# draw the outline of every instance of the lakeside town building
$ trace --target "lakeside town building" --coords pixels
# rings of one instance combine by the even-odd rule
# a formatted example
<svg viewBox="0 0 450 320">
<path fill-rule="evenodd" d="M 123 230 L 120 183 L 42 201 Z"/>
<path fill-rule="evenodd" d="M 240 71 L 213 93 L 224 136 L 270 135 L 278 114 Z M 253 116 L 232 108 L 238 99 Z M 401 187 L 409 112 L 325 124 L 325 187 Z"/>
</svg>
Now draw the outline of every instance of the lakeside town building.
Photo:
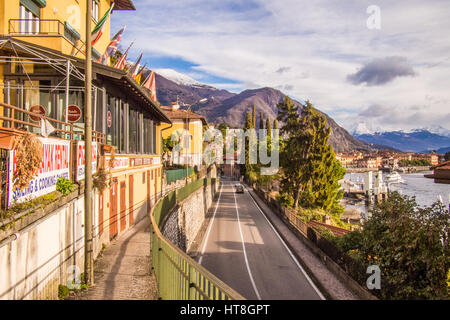
<svg viewBox="0 0 450 320">
<path fill-rule="evenodd" d="M 189 110 L 180 109 L 178 102 L 173 102 L 171 106 L 162 106 L 161 108 L 171 121 L 173 123 L 169 124 L 163 123 L 157 126 L 157 130 L 156 135 L 160 136 L 161 138 L 160 142 L 163 143 L 163 139 L 169 139 L 176 138 L 180 146 L 180 150 L 170 152 L 169 158 L 170 164 L 186 165 L 200 169 L 203 164 L 203 129 L 208 126 L 206 118 Z M 160 149 L 163 147 L 158 144 L 156 148 Z"/>
<path fill-rule="evenodd" d="M 431 153 L 427 154 L 403 153 L 384 150 L 380 150 L 372 153 L 366 154 L 359 152 L 337 153 L 336 157 L 345 168 L 374 169 L 385 167 L 388 167 L 392 169 L 398 169 L 402 161 L 414 161 L 423 160 L 427 162 L 432 166 L 435 166 L 439 163 L 440 155 Z"/>
</svg>

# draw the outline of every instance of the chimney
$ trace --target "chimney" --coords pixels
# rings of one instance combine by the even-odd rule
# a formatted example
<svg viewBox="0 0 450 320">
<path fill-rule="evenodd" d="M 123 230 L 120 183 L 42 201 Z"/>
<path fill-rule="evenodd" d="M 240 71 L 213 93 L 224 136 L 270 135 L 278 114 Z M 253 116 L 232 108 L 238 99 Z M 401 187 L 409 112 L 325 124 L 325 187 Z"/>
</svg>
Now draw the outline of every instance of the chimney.
<svg viewBox="0 0 450 320">
<path fill-rule="evenodd" d="M 180 107 L 178 103 L 179 102 L 173 102 L 171 103 L 172 107 L 172 111 L 178 110 Z"/>
<path fill-rule="evenodd" d="M 324 215 L 322 221 L 323 219 L 323 223 L 329 225 L 331 224 L 331 220 L 329 216 L 328 215 Z"/>
</svg>

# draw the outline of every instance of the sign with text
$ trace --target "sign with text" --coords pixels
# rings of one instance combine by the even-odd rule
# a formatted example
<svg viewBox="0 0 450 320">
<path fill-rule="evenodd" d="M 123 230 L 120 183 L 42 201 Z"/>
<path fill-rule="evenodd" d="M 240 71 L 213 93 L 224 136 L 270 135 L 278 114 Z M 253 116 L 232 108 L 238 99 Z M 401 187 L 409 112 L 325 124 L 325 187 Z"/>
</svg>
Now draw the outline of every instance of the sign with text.
<svg viewBox="0 0 450 320">
<path fill-rule="evenodd" d="M 81 117 L 82 113 L 80 107 L 79 107 L 76 105 L 69 105 L 67 109 L 68 115 L 68 121 L 71 122 L 78 122 Z"/>
<path fill-rule="evenodd" d="M 130 166 L 132 167 L 146 165 L 154 165 L 159 164 L 161 163 L 159 155 L 154 157 L 138 158 L 134 158 L 130 159 Z"/>
<path fill-rule="evenodd" d="M 83 141 L 79 141 L 77 142 L 76 151 L 76 156 L 77 170 L 76 179 L 77 181 L 84 180 L 85 178 L 85 142 Z M 92 142 L 92 174 L 95 174 L 97 170 L 97 165 L 98 155 L 97 144 L 96 142 Z"/>
<path fill-rule="evenodd" d="M 114 157 L 113 161 L 112 162 L 112 168 L 115 169 L 122 169 L 129 168 L 129 158 L 125 157 Z M 111 167 L 111 161 L 110 157 L 109 160 L 107 157 L 106 162 L 106 166 L 105 164 L 106 169 L 110 169 Z"/>
<path fill-rule="evenodd" d="M 39 115 L 44 116 L 46 115 L 46 111 L 44 107 L 40 105 L 35 105 L 31 107 L 29 111 L 33 113 Z M 41 120 L 41 117 L 37 116 L 30 115 L 30 119 L 33 121 L 38 122 Z"/>
<path fill-rule="evenodd" d="M 47 138 L 39 138 L 42 143 L 42 163 L 41 168 L 30 182 L 28 187 L 21 191 L 13 188 L 14 178 L 13 179 L 17 166 L 16 150 L 10 150 L 8 153 L 9 158 L 8 175 L 8 207 L 14 202 L 20 203 L 47 194 L 56 190 L 56 184 L 59 177 L 70 178 L 69 163 L 70 165 L 70 141 Z"/>
</svg>

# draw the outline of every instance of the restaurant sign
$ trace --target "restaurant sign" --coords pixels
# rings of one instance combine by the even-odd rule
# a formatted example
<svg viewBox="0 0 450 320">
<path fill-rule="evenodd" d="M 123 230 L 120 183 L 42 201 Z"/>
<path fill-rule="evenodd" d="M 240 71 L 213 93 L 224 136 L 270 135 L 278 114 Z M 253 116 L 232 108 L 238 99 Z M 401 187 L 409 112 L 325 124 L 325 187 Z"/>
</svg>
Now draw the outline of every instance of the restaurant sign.
<svg viewBox="0 0 450 320">
<path fill-rule="evenodd" d="M 83 141 L 79 141 L 77 142 L 76 153 L 76 158 L 77 168 L 76 179 L 77 181 L 84 180 L 85 178 L 85 142 Z M 92 142 L 92 174 L 95 174 L 97 172 L 98 152 L 97 144 L 96 142 Z"/>
<path fill-rule="evenodd" d="M 8 153 L 9 158 L 8 175 L 8 207 L 12 205 L 14 202 L 21 203 L 43 195 L 47 194 L 56 190 L 56 184 L 59 177 L 70 178 L 69 163 L 70 165 L 70 141 L 47 138 L 39 138 L 42 143 L 42 163 L 41 168 L 30 182 L 28 187 L 21 191 L 17 189 L 15 191 L 13 185 L 14 181 L 13 177 L 17 167 L 16 151 L 11 149 Z"/>
</svg>

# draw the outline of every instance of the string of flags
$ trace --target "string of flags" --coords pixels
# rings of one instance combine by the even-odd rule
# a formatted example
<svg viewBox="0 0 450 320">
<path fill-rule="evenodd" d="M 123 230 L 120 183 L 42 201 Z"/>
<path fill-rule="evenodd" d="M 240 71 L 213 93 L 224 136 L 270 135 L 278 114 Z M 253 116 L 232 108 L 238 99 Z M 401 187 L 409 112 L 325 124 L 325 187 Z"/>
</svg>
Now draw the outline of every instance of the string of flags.
<svg viewBox="0 0 450 320">
<path fill-rule="evenodd" d="M 156 101 L 156 91 L 155 74 L 153 70 L 142 82 L 144 76 L 144 72 L 146 69 L 146 64 L 141 67 L 141 63 L 143 56 L 143 52 L 141 52 L 136 61 L 132 66 L 129 71 L 133 79 L 140 85 L 150 91 L 150 95 L 153 100 Z M 104 65 L 108 65 L 108 59 L 115 57 L 118 50 L 118 46 L 121 40 L 126 27 L 126 24 L 117 32 L 111 40 L 102 56 L 96 61 Z M 114 1 L 111 6 L 97 24 L 92 32 L 92 47 L 99 40 L 103 33 L 106 22 L 114 7 Z M 126 50 L 114 64 L 113 67 L 123 71 L 126 64 L 128 54 L 130 49 L 134 43 L 134 39 Z"/>
</svg>

